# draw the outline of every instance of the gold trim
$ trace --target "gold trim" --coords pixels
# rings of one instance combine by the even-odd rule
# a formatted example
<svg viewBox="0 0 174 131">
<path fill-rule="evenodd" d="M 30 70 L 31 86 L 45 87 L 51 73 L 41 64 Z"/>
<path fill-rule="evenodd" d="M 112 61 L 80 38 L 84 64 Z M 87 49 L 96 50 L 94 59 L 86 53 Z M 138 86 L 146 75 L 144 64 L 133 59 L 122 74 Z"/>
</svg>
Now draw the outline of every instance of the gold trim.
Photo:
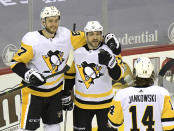
<svg viewBox="0 0 174 131">
<path fill-rule="evenodd" d="M 96 105 L 82 104 L 80 103 L 75 100 L 74 101 L 75 105 L 79 107 L 79 108 L 86 109 L 100 109 L 109 108 L 111 106 L 111 102 L 109 103 L 100 104 Z"/>
<path fill-rule="evenodd" d="M 98 94 L 85 94 L 81 92 L 80 92 L 77 90 L 75 90 L 75 94 L 77 94 L 83 97 L 93 98 L 97 98 L 104 97 L 111 95 L 113 93 L 113 89 L 112 89 L 109 91 L 104 93 Z"/>
<path fill-rule="evenodd" d="M 170 125 L 172 126 L 163 126 L 163 130 L 170 130 L 174 128 L 174 125 Z"/>
<path fill-rule="evenodd" d="M 62 92 L 63 87 L 63 83 L 61 86 L 54 90 L 49 92 L 42 92 L 33 90 L 29 88 L 26 88 L 28 87 L 21 89 L 27 92 L 32 94 L 32 95 L 44 97 L 49 97 L 55 95 L 55 94 L 60 92 L 61 90 Z"/>
<path fill-rule="evenodd" d="M 21 128 L 25 128 L 24 125 L 25 118 L 28 104 L 29 104 L 28 101 L 29 97 L 29 93 L 26 93 L 25 90 L 22 90 L 22 106 L 21 119 Z"/>
<path fill-rule="evenodd" d="M 43 85 L 47 86 L 52 85 L 56 83 L 65 76 L 64 75 L 63 73 L 57 80 L 49 82 L 47 82 Z"/>
</svg>

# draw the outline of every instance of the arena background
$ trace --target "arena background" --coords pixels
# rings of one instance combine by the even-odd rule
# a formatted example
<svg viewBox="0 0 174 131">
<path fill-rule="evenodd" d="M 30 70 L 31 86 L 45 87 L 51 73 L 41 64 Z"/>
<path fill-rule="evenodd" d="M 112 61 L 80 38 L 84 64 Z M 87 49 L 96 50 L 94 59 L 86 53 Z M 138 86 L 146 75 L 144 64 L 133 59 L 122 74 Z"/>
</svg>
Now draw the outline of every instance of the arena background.
<svg viewBox="0 0 174 131">
<path fill-rule="evenodd" d="M 9 44 L 13 44 L 19 48 L 20 41 L 22 37 L 26 32 L 41 29 L 40 20 L 40 12 L 43 7 L 53 5 L 57 7 L 61 12 L 61 25 L 71 29 L 73 28 L 73 24 L 76 23 L 76 30 L 82 30 L 87 21 L 94 20 L 100 21 L 104 27 L 105 34 L 111 32 L 115 34 L 122 45 L 123 52 L 122 53 L 124 62 L 125 61 L 130 67 L 132 71 L 134 60 L 140 56 L 146 56 L 150 57 L 155 65 L 155 72 L 158 73 L 162 66 L 163 61 L 167 58 L 174 58 L 174 10 L 174 1 L 170 0 L 101 0 L 0 0 L 0 54 L 2 54 L 4 47 Z M 0 97 L 0 131 L 13 131 L 18 127 L 19 121 L 18 123 L 20 112 L 20 98 L 19 91 Z M 9 68 L 3 64 L 1 57 L 0 59 L 0 91 L 9 87 L 12 87 L 19 83 L 21 79 L 9 70 Z M 164 77 L 171 80 L 169 81 L 163 80 L 167 88 L 170 90 L 171 96 L 173 96 L 173 90 L 172 88 L 174 80 L 173 71 L 170 72 L 171 76 Z M 68 113 L 69 117 L 68 122 L 69 127 L 66 131 L 71 131 L 72 127 L 72 113 Z M 93 125 L 96 127 L 96 123 L 94 119 Z M 63 131 L 63 122 L 62 124 L 62 131 Z M 38 130 L 42 131 L 42 127 Z"/>
</svg>

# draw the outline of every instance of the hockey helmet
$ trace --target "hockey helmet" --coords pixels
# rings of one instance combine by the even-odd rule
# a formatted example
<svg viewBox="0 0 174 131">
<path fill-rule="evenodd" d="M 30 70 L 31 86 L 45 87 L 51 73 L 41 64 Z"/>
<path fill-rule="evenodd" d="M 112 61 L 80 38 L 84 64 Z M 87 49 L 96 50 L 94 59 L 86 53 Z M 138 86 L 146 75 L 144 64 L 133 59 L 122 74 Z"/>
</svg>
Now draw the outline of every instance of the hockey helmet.
<svg viewBox="0 0 174 131">
<path fill-rule="evenodd" d="M 40 14 L 40 19 L 45 19 L 47 17 L 55 16 L 59 16 L 60 18 L 60 11 L 54 6 L 51 6 L 43 8 Z"/>
<path fill-rule="evenodd" d="M 152 74 L 152 73 L 154 70 L 154 68 L 150 59 L 146 57 L 142 57 L 138 58 L 135 62 L 134 69 L 135 67 L 135 75 L 140 78 L 150 78 Z"/>
<path fill-rule="evenodd" d="M 84 30 L 85 34 L 89 32 L 101 31 L 103 36 L 103 26 L 101 26 L 101 24 L 97 21 L 89 21 L 88 23 L 87 21 L 86 27 L 85 25 Z"/>
</svg>

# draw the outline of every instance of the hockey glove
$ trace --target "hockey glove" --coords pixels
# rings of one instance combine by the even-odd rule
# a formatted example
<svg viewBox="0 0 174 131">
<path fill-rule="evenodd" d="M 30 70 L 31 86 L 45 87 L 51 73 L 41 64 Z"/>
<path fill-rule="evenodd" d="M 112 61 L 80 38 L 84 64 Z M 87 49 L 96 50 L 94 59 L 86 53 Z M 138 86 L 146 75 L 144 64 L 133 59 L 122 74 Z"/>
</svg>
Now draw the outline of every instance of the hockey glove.
<svg viewBox="0 0 174 131">
<path fill-rule="evenodd" d="M 73 109 L 73 102 L 71 96 L 71 92 L 70 91 L 62 90 L 62 100 L 61 98 L 62 102 L 62 107 L 64 111 L 68 110 L 69 111 Z"/>
<path fill-rule="evenodd" d="M 114 34 L 108 33 L 105 37 L 105 43 L 112 51 L 115 55 L 117 55 L 121 53 L 121 45 L 117 39 Z"/>
<path fill-rule="evenodd" d="M 100 49 L 100 51 L 98 55 L 99 63 L 99 64 L 104 65 L 105 65 L 110 68 L 111 68 L 112 70 L 113 66 L 114 68 L 117 63 L 116 59 L 113 55 L 112 57 L 111 54 L 107 51 L 103 50 L 105 49 Z"/>
<path fill-rule="evenodd" d="M 38 86 L 42 85 L 46 83 L 46 80 L 44 76 L 33 69 L 28 70 L 25 74 L 24 77 L 24 78 L 26 82 L 32 84 L 34 86 Z"/>
</svg>

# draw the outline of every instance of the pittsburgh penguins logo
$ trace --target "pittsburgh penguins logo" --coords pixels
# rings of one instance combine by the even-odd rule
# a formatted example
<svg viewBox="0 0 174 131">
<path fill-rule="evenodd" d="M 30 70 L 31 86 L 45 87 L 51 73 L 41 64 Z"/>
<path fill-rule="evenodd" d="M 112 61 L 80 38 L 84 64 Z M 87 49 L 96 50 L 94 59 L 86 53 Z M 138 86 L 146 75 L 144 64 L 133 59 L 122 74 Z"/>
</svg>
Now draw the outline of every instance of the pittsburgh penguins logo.
<svg viewBox="0 0 174 131">
<path fill-rule="evenodd" d="M 63 55 L 65 54 L 62 52 L 57 50 L 54 52 L 50 50 L 51 51 L 48 51 L 47 55 L 44 55 L 42 56 L 48 67 L 50 71 L 44 71 L 45 73 L 48 72 L 54 73 L 58 71 L 59 64 L 60 66 L 61 64 L 64 60 Z"/>
<path fill-rule="evenodd" d="M 97 65 L 94 63 L 90 63 L 88 64 L 85 60 L 81 65 L 77 65 L 79 72 L 81 76 L 82 80 L 77 80 L 81 83 L 84 83 L 87 89 L 89 88 L 91 84 L 94 84 L 94 79 L 96 79 L 103 75 L 101 72 L 100 74 L 100 72 L 102 68 L 102 67 Z"/>
</svg>

